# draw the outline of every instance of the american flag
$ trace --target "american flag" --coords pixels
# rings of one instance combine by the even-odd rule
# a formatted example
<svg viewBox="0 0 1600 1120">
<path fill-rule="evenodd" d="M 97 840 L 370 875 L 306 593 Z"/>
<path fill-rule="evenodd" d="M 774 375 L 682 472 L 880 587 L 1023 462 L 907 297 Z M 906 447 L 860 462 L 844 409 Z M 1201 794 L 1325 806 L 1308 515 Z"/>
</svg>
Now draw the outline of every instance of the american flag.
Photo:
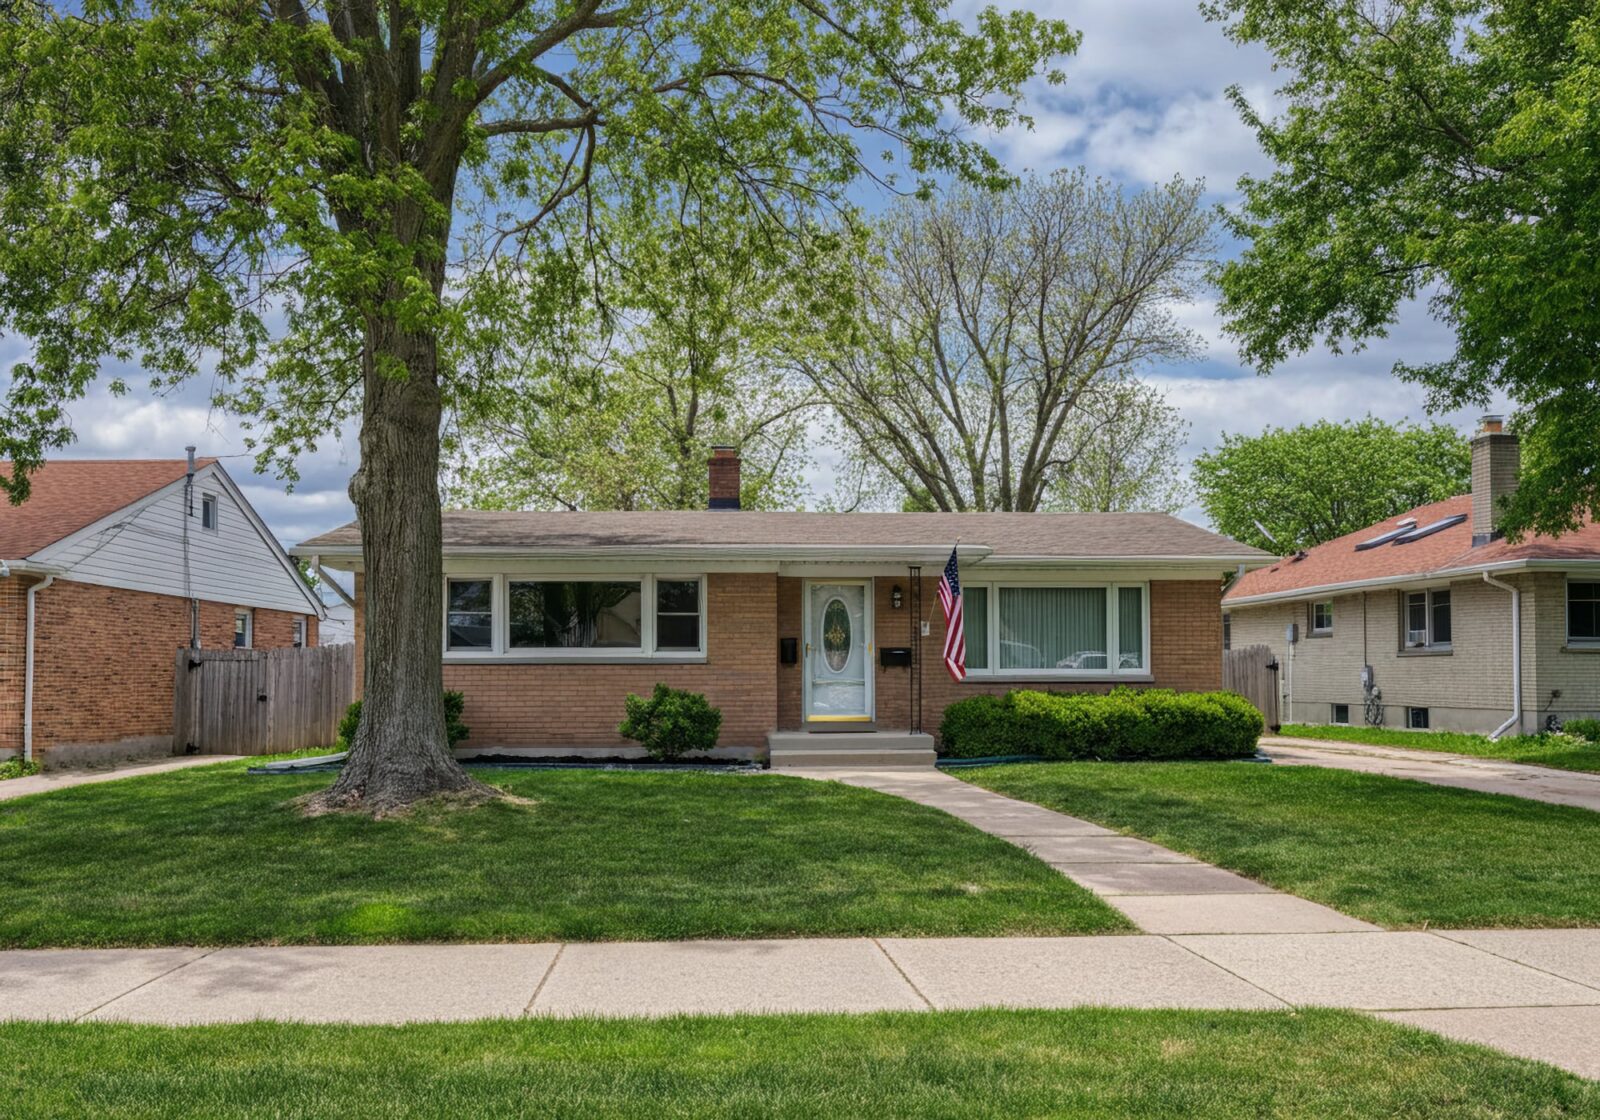
<svg viewBox="0 0 1600 1120">
<path fill-rule="evenodd" d="M 944 662 L 952 678 L 958 682 L 964 680 L 966 673 L 962 597 L 956 549 L 954 547 L 940 578 L 938 592 L 945 616 L 946 630 L 944 649 Z"/>
</svg>

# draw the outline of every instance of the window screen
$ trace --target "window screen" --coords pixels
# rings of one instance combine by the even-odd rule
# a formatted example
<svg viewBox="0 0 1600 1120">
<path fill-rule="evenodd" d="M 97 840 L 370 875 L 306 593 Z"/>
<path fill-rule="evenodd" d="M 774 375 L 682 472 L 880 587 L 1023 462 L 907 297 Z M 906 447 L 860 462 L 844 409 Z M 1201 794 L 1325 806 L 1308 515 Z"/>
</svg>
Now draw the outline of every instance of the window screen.
<svg viewBox="0 0 1600 1120">
<path fill-rule="evenodd" d="M 698 580 L 662 580 L 656 582 L 656 647 L 658 651 L 692 652 L 700 650 L 700 584 Z"/>
</svg>

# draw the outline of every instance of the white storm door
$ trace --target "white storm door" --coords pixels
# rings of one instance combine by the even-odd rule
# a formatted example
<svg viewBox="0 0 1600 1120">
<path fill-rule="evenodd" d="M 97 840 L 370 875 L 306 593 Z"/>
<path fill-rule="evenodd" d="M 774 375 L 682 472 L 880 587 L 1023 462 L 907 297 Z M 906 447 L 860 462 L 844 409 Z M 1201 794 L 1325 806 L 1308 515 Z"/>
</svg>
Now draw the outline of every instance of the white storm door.
<svg viewBox="0 0 1600 1120">
<path fill-rule="evenodd" d="M 807 584 L 805 656 L 806 718 L 811 721 L 867 722 L 873 719 L 871 657 L 873 648 L 870 585 L 864 582 L 816 582 Z"/>
</svg>

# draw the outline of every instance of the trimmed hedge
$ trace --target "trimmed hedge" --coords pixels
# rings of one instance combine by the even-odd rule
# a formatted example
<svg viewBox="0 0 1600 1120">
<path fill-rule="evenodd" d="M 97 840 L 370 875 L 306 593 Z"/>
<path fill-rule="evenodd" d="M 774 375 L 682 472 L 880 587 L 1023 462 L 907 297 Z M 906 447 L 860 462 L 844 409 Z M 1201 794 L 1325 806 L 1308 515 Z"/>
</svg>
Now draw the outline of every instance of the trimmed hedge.
<svg viewBox="0 0 1600 1120">
<path fill-rule="evenodd" d="M 1160 689 L 1136 690 L 1120 686 L 1107 694 L 1013 691 L 1002 697 L 980 694 L 947 706 L 940 728 L 941 755 L 965 759 L 1030 753 L 1052 759 L 1119 761 L 1190 759 L 1233 759 L 1253 756 L 1264 725 L 1260 712 L 1244 698 L 1232 692 L 1178 692 Z"/>
</svg>

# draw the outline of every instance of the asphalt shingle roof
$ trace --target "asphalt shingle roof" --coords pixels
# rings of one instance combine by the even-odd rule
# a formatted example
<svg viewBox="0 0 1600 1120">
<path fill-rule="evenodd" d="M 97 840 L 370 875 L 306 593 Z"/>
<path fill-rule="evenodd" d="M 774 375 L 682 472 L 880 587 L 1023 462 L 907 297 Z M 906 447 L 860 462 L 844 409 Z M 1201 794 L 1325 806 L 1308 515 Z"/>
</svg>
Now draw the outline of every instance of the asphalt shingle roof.
<svg viewBox="0 0 1600 1120">
<path fill-rule="evenodd" d="M 1377 523 L 1307 550 L 1303 559 L 1286 557 L 1271 565 L 1248 572 L 1230 587 L 1224 598 L 1227 602 L 1267 595 L 1391 578 L 1398 581 L 1442 572 L 1521 560 L 1600 560 L 1600 526 L 1589 522 L 1577 531 L 1557 537 L 1533 536 L 1514 544 L 1502 538 L 1472 547 L 1471 495 L 1461 495 L 1414 508 L 1395 518 Z M 1461 514 L 1466 518 L 1460 523 L 1408 543 L 1388 543 L 1358 552 L 1355 546 L 1396 528 L 1401 520 L 1414 519 L 1419 528 Z"/>
<path fill-rule="evenodd" d="M 993 556 L 1109 559 L 1127 557 L 1214 557 L 1231 563 L 1267 558 L 1267 554 L 1167 514 L 1157 513 L 827 513 L 736 511 L 539 512 L 467 511 L 446 511 L 442 530 L 446 551 L 467 552 L 478 549 L 555 553 L 613 547 L 677 547 L 711 545 L 752 548 L 819 545 L 905 547 L 948 546 L 956 541 L 990 548 Z M 300 552 L 360 545 L 359 527 L 354 522 L 298 545 Z"/>
</svg>

